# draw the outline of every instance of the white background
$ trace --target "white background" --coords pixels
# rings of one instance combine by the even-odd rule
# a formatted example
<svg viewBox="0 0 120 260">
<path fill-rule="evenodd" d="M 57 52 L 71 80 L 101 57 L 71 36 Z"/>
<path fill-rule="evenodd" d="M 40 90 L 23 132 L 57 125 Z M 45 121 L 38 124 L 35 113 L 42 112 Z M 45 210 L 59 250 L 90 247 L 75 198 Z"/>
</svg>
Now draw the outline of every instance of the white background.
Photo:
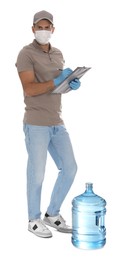
<svg viewBox="0 0 120 260">
<path fill-rule="evenodd" d="M 22 2 L 13 0 L 9 1 L 4 0 L 0 9 L 1 40 L 0 43 L 0 69 L 1 73 L 0 86 L 0 107 L 0 119 L 1 123 L 0 130 L 0 149 L 1 159 L 0 167 L 1 171 L 0 184 L 0 237 L 1 241 L 0 258 L 17 260 L 26 259 L 57 259 L 58 257 L 62 259 L 80 259 L 84 260 L 88 259 L 114 259 L 114 252 L 119 259 L 119 239 L 120 225 L 119 192 L 120 152 L 120 79 L 119 73 L 120 67 L 120 53 L 119 26 L 120 22 L 119 7 L 119 0 L 103 0 L 99 1 L 93 0 L 80 0 L 68 1 L 62 0 L 52 1 L 46 0 L 42 1 L 38 0 L 32 1 L 26 0 Z M 22 88 L 16 71 L 15 64 L 18 53 L 23 46 L 33 41 L 33 35 L 31 30 L 33 14 L 43 9 L 52 12 L 54 16 L 56 30 L 51 40 L 52 45 L 61 49 L 64 55 L 66 62 L 66 66 L 74 69 L 78 66 L 88 66 L 92 67 L 81 80 L 81 88 L 77 91 L 68 93 L 63 95 L 63 117 L 71 138 L 78 167 L 78 172 L 74 183 L 61 209 L 61 213 L 68 223 L 71 224 L 71 202 L 74 197 L 84 192 L 86 182 L 93 182 L 94 192 L 106 199 L 107 203 L 106 225 L 107 233 L 106 237 L 107 242 L 103 249 L 89 251 L 77 249 L 71 244 L 71 235 L 59 233 L 53 230 L 53 238 L 49 239 L 43 239 L 35 236 L 27 231 L 27 213 L 26 190 L 26 166 L 27 156 L 24 141 L 24 136 L 22 128 L 22 122 L 24 110 L 24 106 Z M 43 187 L 42 200 L 42 211 L 44 215 L 49 202 L 50 196 L 55 179 L 57 175 L 57 170 L 51 158 L 48 156 L 45 179 Z"/>
</svg>

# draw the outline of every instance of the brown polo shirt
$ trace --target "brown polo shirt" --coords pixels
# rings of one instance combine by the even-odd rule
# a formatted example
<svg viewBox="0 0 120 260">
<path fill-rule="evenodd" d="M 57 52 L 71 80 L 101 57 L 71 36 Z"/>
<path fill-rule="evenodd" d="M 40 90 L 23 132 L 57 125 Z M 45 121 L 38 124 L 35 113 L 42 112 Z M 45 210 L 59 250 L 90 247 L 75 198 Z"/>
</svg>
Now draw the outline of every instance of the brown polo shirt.
<svg viewBox="0 0 120 260">
<path fill-rule="evenodd" d="M 50 49 L 49 52 L 45 52 L 41 49 L 39 44 L 38 44 L 35 39 L 32 43 L 26 46 L 20 51 L 18 55 L 16 64 L 18 72 L 27 71 L 34 71 L 35 75 L 35 78 L 36 82 L 43 82 L 54 79 L 54 78 L 58 76 L 60 72 L 59 69 L 63 69 L 64 63 L 64 59 L 62 54 L 60 50 L 50 45 Z M 24 101 L 26 106 L 25 109 L 24 120 L 22 121 L 26 124 L 45 126 L 58 125 L 63 124 L 63 121 L 61 117 L 61 94 L 57 94 L 47 93 L 48 94 L 43 94 L 36 96 L 29 97 L 24 95 Z"/>
</svg>

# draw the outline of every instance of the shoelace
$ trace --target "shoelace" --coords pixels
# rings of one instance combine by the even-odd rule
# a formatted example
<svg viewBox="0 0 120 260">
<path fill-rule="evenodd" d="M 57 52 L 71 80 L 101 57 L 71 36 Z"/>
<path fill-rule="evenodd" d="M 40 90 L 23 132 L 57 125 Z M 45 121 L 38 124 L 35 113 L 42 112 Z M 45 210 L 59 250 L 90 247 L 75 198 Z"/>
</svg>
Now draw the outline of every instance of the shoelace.
<svg viewBox="0 0 120 260">
<path fill-rule="evenodd" d="M 66 223 L 66 222 L 61 215 L 59 215 L 58 220 L 60 220 L 62 222 Z"/>
<path fill-rule="evenodd" d="M 44 230 L 47 230 L 48 229 L 44 223 L 40 218 L 39 221 L 41 224 Z"/>
</svg>

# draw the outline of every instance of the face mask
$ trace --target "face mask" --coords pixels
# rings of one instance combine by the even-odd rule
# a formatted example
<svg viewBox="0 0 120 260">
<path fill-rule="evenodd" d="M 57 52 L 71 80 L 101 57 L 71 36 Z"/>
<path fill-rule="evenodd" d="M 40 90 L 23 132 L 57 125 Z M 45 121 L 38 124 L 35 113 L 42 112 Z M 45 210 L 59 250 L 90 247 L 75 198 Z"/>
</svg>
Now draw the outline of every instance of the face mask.
<svg viewBox="0 0 120 260">
<path fill-rule="evenodd" d="M 48 43 L 50 38 L 51 38 L 52 32 L 47 30 L 37 30 L 39 31 L 35 31 L 35 33 L 34 33 L 36 41 L 41 44 L 44 45 Z"/>
</svg>

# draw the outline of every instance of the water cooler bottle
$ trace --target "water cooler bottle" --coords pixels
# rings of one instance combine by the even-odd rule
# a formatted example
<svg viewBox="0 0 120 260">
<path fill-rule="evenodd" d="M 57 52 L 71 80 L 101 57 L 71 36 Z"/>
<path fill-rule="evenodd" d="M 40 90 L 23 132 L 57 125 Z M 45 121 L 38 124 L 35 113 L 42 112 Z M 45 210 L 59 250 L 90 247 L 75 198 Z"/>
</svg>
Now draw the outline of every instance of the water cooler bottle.
<svg viewBox="0 0 120 260">
<path fill-rule="evenodd" d="M 91 183 L 86 183 L 86 189 L 84 193 L 74 198 L 72 202 L 72 244 L 77 247 L 81 249 L 96 249 L 100 248 L 104 246 L 106 242 L 106 237 L 105 218 L 106 210 L 105 205 L 106 207 L 106 201 L 101 197 L 97 195 L 93 192 L 93 184 Z"/>
</svg>

